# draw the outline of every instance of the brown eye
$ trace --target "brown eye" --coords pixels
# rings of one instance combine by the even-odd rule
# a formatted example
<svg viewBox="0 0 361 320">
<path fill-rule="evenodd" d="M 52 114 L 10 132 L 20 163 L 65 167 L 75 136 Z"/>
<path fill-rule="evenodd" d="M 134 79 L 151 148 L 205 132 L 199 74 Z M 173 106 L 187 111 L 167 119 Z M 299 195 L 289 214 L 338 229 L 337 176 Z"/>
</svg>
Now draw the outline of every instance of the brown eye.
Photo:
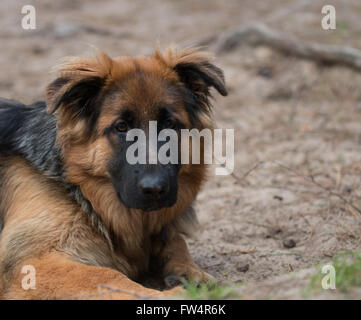
<svg viewBox="0 0 361 320">
<path fill-rule="evenodd" d="M 118 132 L 126 132 L 128 130 L 128 126 L 126 122 L 124 121 L 120 121 L 122 122 L 118 122 L 116 125 L 116 127 L 115 127 Z"/>
<path fill-rule="evenodd" d="M 165 123 L 165 127 L 169 129 L 176 129 L 176 121 L 174 119 L 170 118 L 168 118 Z"/>
</svg>

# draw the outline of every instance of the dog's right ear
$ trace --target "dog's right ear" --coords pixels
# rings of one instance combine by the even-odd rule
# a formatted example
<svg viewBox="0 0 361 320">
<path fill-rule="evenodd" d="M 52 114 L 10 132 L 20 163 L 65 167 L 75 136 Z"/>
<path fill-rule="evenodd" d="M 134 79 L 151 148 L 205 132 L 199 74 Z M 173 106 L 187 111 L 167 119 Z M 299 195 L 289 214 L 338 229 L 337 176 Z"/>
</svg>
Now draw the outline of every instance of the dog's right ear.
<svg viewBox="0 0 361 320">
<path fill-rule="evenodd" d="M 104 53 L 100 53 L 95 59 L 82 59 L 78 58 L 69 60 L 63 64 L 58 69 L 59 77 L 48 86 L 46 92 L 46 97 L 47 113 L 53 113 L 57 111 L 67 115 L 74 120 L 77 119 L 90 117 L 96 109 L 96 102 L 102 90 L 106 85 L 112 72 L 113 64 L 113 60 Z"/>
<path fill-rule="evenodd" d="M 62 76 L 53 81 L 47 88 L 46 97 L 47 113 L 55 113 L 60 107 L 64 113 L 65 112 L 78 117 L 86 117 L 90 115 L 92 111 L 93 105 L 97 97 L 103 86 L 104 82 L 102 78 L 93 76 L 89 77 L 72 77 Z"/>
</svg>

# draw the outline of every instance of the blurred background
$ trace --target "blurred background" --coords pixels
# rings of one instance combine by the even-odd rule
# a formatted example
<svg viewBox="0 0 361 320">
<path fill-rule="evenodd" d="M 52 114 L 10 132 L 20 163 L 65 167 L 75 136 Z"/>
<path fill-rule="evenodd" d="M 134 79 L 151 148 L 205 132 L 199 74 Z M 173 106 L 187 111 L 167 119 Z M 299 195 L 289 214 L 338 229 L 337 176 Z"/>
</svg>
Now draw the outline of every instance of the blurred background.
<svg viewBox="0 0 361 320">
<path fill-rule="evenodd" d="M 65 56 L 83 56 L 93 52 L 95 46 L 112 56 L 150 54 L 156 47 L 202 45 L 216 56 L 217 64 L 224 70 L 229 94 L 226 98 L 214 98 L 214 115 L 219 128 L 235 128 L 235 171 L 229 176 L 211 176 L 200 195 L 196 206 L 202 228 L 196 238 L 188 240 L 194 260 L 206 271 L 223 281 L 240 284 L 240 292 L 244 297 L 301 298 L 303 290 L 309 285 L 315 263 L 328 261 L 341 251 L 359 249 L 361 240 L 361 77 L 358 64 L 331 63 L 326 59 L 300 56 L 291 50 L 297 45 L 335 45 L 342 51 L 346 46 L 361 50 L 361 2 L 357 0 L 320 1 L 250 0 L 182 0 L 129 1 L 69 0 L 0 0 L 0 96 L 28 103 L 43 99 L 46 86 L 52 79 L 51 68 Z M 238 41 L 237 30 L 245 30 L 254 23 L 261 24 L 266 30 L 274 32 L 290 46 L 289 50 L 280 49 L 271 41 Z M 36 30 L 23 30 L 21 8 L 25 5 L 33 5 L 36 10 Z M 336 30 L 326 30 L 321 27 L 323 5 L 333 5 L 336 10 Z M 315 294 L 319 297 L 343 298 L 344 291 L 322 291 Z M 361 298 L 360 292 L 353 288 L 361 285 L 357 279 L 347 288 L 349 296 Z"/>
</svg>

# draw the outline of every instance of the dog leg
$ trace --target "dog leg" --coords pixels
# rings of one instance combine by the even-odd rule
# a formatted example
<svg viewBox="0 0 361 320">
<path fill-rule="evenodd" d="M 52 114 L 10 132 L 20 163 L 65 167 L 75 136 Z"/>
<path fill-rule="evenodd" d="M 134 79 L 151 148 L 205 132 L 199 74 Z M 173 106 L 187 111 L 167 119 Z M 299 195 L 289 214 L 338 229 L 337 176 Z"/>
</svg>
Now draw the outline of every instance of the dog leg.
<svg viewBox="0 0 361 320">
<path fill-rule="evenodd" d="M 121 273 L 115 270 L 103 267 L 91 266 L 72 261 L 64 254 L 57 252 L 52 252 L 39 258 L 29 259 L 23 262 L 19 268 L 19 274 L 15 276 L 2 297 L 6 299 L 145 299 L 164 298 L 180 292 L 182 290 L 178 288 L 166 291 L 159 291 L 146 288 L 131 280 Z M 31 289 L 25 290 L 22 285 L 24 277 L 28 276 L 21 273 L 21 267 L 29 264 L 35 268 L 35 289 Z"/>
<path fill-rule="evenodd" d="M 163 263 L 163 273 L 165 281 L 167 287 L 173 287 L 181 282 L 181 278 L 199 283 L 200 282 L 207 282 L 213 279 L 213 277 L 200 269 L 194 262 L 189 252 L 187 245 L 185 241 L 179 233 L 175 232 L 169 234 L 166 241 L 162 251 L 161 250 L 160 258 Z"/>
</svg>

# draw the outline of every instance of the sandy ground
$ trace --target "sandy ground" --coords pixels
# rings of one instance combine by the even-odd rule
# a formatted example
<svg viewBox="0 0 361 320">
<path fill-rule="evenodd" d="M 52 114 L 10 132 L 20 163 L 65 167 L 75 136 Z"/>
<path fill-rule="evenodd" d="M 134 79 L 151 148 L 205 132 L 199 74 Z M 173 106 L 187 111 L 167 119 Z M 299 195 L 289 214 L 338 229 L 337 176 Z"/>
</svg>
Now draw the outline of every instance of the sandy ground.
<svg viewBox="0 0 361 320">
<path fill-rule="evenodd" d="M 219 128 L 235 128 L 235 168 L 233 176 L 211 176 L 198 198 L 197 209 L 202 228 L 196 238 L 188 241 L 196 263 L 219 280 L 244 283 L 244 293 L 247 297 L 268 298 L 302 298 L 301 289 L 307 285 L 307 270 L 318 262 L 328 260 L 340 250 L 359 248 L 361 239 L 361 216 L 338 196 L 332 196 L 306 177 L 311 175 L 316 183 L 340 195 L 349 202 L 361 208 L 361 107 L 360 74 L 345 67 L 337 66 L 321 66 L 313 62 L 286 56 L 264 47 L 253 48 L 244 46 L 216 58 L 225 73 L 230 95 L 225 99 L 216 98 L 214 112 Z M 1 0 L 0 5 L 0 39 L 1 43 L 0 66 L 0 96 L 28 102 L 43 98 L 45 87 L 52 77 L 49 71 L 62 57 L 70 55 L 83 55 L 92 51 L 93 45 L 112 55 L 136 55 L 152 52 L 157 44 L 161 46 L 191 44 L 218 34 L 232 27 L 255 21 L 265 22 L 272 27 L 306 40 L 332 44 L 351 45 L 361 49 L 361 3 L 357 1 L 326 1 L 336 5 L 338 28 L 334 31 L 323 31 L 320 26 L 322 1 L 235 1 L 198 0 L 174 1 L 85 1 L 75 0 L 51 1 L 25 1 Z M 21 29 L 21 6 L 32 3 L 37 9 L 37 30 L 27 31 Z M 340 297 L 336 294 L 327 293 L 326 297 Z M 359 291 L 354 297 L 361 298 Z"/>
</svg>

